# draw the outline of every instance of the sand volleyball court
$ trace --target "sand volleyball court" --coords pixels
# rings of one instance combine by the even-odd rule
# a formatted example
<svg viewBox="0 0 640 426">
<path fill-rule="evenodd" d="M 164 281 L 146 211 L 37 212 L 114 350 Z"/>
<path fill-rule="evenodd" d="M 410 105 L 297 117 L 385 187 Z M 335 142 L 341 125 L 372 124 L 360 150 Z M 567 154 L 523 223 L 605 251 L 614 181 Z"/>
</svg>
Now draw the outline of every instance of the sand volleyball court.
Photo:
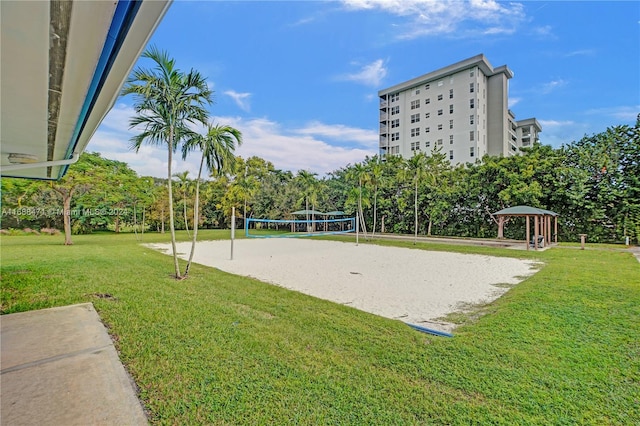
<svg viewBox="0 0 640 426">
<path fill-rule="evenodd" d="M 514 285 L 536 272 L 537 262 L 518 259 L 422 250 L 362 244 L 356 246 L 354 242 L 340 242 L 293 238 L 272 238 L 268 239 L 243 239 L 234 241 L 234 259 L 230 261 L 230 240 L 197 242 L 194 262 L 239 275 L 251 277 L 292 290 L 353 307 L 374 314 L 415 324 L 429 326 L 448 313 L 459 311 L 465 306 L 493 301 L 508 290 L 509 285 Z M 178 243 L 178 252 L 182 258 L 187 258 L 191 243 Z M 171 254 L 171 244 L 148 244 L 149 247 Z"/>
</svg>

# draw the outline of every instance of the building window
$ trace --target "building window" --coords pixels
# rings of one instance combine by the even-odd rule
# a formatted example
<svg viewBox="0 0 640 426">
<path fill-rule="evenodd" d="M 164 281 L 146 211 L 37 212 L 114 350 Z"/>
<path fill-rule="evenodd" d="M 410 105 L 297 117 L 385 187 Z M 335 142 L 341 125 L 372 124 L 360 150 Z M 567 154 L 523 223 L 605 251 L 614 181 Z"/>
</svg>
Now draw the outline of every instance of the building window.
<svg viewBox="0 0 640 426">
<path fill-rule="evenodd" d="M 400 121 L 399 119 L 395 119 L 391 121 L 391 128 L 396 128 L 400 126 Z"/>
<path fill-rule="evenodd" d="M 420 135 L 420 128 L 418 127 L 416 128 L 412 128 L 411 131 L 411 137 L 415 137 Z"/>
<path fill-rule="evenodd" d="M 449 110 L 450 114 L 453 114 L 454 110 L 454 107 L 452 103 L 449 107 Z"/>
<path fill-rule="evenodd" d="M 430 113 L 425 113 L 425 118 L 428 119 L 430 118 Z"/>
<path fill-rule="evenodd" d="M 439 101 L 443 100 L 443 95 L 441 94 L 439 94 L 437 98 L 438 98 L 438 102 Z"/>
<path fill-rule="evenodd" d="M 395 155 L 399 154 L 399 146 L 398 145 L 390 147 L 390 154 Z"/>
<path fill-rule="evenodd" d="M 412 114 L 411 117 L 411 123 L 415 123 L 420 121 L 420 114 Z"/>
<path fill-rule="evenodd" d="M 451 86 L 454 82 L 454 77 L 452 76 L 450 76 L 449 82 Z"/>
<path fill-rule="evenodd" d="M 470 69 L 470 77 L 473 77 L 474 75 L 474 69 Z"/>
<path fill-rule="evenodd" d="M 420 100 L 414 100 L 416 101 L 411 101 L 411 110 L 416 109 L 420 107 Z"/>
<path fill-rule="evenodd" d="M 426 84 L 425 86 L 425 90 L 429 90 L 430 88 L 430 84 Z"/>
<path fill-rule="evenodd" d="M 452 135 L 449 136 L 450 144 L 453 144 L 454 142 L 454 136 Z"/>
<path fill-rule="evenodd" d="M 474 157 L 475 151 L 474 147 L 470 147 L 470 157 Z"/>
<path fill-rule="evenodd" d="M 425 105 L 430 104 L 430 98 L 427 98 L 425 101 Z"/>
<path fill-rule="evenodd" d="M 416 89 L 415 91 L 415 95 L 421 94 L 420 93 L 420 89 Z"/>
<path fill-rule="evenodd" d="M 440 81 L 436 84 L 438 84 L 438 87 L 443 86 L 444 83 L 442 79 L 441 81 Z"/>
<path fill-rule="evenodd" d="M 470 141 L 474 141 L 474 136 L 475 132 L 474 131 L 470 131 L 469 134 L 469 139 Z"/>
<path fill-rule="evenodd" d="M 438 130 L 442 130 L 443 126 L 442 124 L 438 124 Z"/>
<path fill-rule="evenodd" d="M 474 125 L 474 115 L 472 115 L 474 114 L 470 115 L 469 123 L 470 125 Z"/>
<path fill-rule="evenodd" d="M 417 142 L 412 142 L 411 145 L 411 151 L 419 151 L 420 149 L 420 143 L 419 141 Z"/>
<path fill-rule="evenodd" d="M 443 144 L 443 140 L 442 139 L 438 139 L 437 142 L 438 145 L 442 145 Z"/>
<path fill-rule="evenodd" d="M 471 109 L 475 108 L 475 101 L 474 99 L 470 99 L 470 107 Z"/>
<path fill-rule="evenodd" d="M 469 91 L 470 93 L 474 93 L 475 83 L 470 83 L 469 86 Z"/>
<path fill-rule="evenodd" d="M 395 93 L 390 95 L 390 102 L 394 102 L 398 100 L 399 100 L 399 94 Z"/>
<path fill-rule="evenodd" d="M 425 130 L 426 133 L 429 133 L 430 131 L 430 127 L 426 127 Z"/>
<path fill-rule="evenodd" d="M 391 141 L 396 141 L 400 139 L 400 133 L 398 132 L 394 133 L 392 133 L 391 136 Z"/>
<path fill-rule="evenodd" d="M 400 113 L 400 109 L 399 106 L 395 106 L 391 108 L 391 115 L 395 115 Z"/>
<path fill-rule="evenodd" d="M 441 116 L 439 115 L 443 115 L 443 110 L 441 109 L 438 110 L 438 115 Z"/>
<path fill-rule="evenodd" d="M 453 155 L 453 150 L 450 150 L 449 153 L 449 159 L 452 160 L 453 160 L 454 156 Z"/>
<path fill-rule="evenodd" d="M 454 128 L 454 120 L 449 120 L 449 128 L 452 129 Z"/>
<path fill-rule="evenodd" d="M 427 148 L 430 147 L 430 141 L 426 141 L 425 143 L 425 147 Z"/>
<path fill-rule="evenodd" d="M 453 99 L 453 89 L 450 89 L 449 92 L 449 99 Z"/>
</svg>

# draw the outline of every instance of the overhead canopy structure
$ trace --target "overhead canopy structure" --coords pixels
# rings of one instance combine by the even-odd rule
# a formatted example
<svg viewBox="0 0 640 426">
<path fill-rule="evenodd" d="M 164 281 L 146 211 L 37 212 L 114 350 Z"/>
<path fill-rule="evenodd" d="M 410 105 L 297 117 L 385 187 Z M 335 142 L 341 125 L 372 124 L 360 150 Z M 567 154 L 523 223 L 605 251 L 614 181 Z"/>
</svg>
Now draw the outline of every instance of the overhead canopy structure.
<svg viewBox="0 0 640 426">
<path fill-rule="evenodd" d="M 319 211 L 311 210 L 298 210 L 300 211 L 296 211 L 292 212 L 292 215 L 317 215 L 322 216 L 327 215 L 324 213 Z"/>
<path fill-rule="evenodd" d="M 558 224 L 557 221 L 558 214 L 552 211 L 528 206 L 513 206 L 493 213 L 493 216 L 498 217 L 498 238 L 502 238 L 503 234 L 505 221 L 509 217 L 526 217 L 526 248 L 529 249 L 530 245 L 530 218 L 533 218 L 534 225 L 533 236 L 533 246 L 536 250 L 544 244 L 541 243 L 551 244 L 552 238 L 551 223 L 551 219 L 554 218 L 554 242 L 557 243 Z M 538 238 L 542 236 L 542 241 Z"/>
<path fill-rule="evenodd" d="M 93 0 L 53 0 L 49 1 L 0 1 L 1 56 L 0 139 L 0 169 L 2 176 L 56 180 L 65 174 L 69 164 L 77 160 L 101 122 L 114 103 L 131 70 L 169 6 L 171 0 Z"/>
<path fill-rule="evenodd" d="M 342 216 L 346 215 L 346 213 L 342 211 L 320 212 L 321 211 L 311 210 L 300 210 L 292 213 L 292 215 L 307 215 L 328 216 Z"/>
</svg>

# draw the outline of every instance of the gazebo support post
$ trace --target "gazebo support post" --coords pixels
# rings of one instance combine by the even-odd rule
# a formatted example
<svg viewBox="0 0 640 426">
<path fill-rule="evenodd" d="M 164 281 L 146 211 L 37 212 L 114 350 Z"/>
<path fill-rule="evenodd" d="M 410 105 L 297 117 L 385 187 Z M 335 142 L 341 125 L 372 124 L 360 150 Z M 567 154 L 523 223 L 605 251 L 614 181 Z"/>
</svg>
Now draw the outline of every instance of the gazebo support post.
<svg viewBox="0 0 640 426">
<path fill-rule="evenodd" d="M 557 245 L 558 241 L 558 223 L 557 216 L 555 216 L 554 219 L 554 226 L 555 230 L 554 235 L 554 240 Z"/>
<path fill-rule="evenodd" d="M 534 215 L 534 250 L 538 251 L 538 237 L 539 227 L 538 223 L 539 221 L 539 217 L 538 215 Z"/>
<path fill-rule="evenodd" d="M 527 252 L 530 248 L 530 243 L 529 245 L 530 239 L 530 217 L 528 214 L 526 217 L 526 246 Z"/>
</svg>

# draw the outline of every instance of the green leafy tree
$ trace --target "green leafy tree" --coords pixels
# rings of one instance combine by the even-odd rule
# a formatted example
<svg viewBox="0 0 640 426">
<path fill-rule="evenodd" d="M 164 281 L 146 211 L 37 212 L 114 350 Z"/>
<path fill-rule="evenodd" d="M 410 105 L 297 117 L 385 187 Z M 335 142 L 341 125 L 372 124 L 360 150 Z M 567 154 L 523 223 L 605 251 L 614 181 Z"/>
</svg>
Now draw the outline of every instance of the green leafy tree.
<svg viewBox="0 0 640 426">
<path fill-rule="evenodd" d="M 348 170 L 346 177 L 357 184 L 357 186 L 350 194 L 350 200 L 357 196 L 357 209 L 363 235 L 367 238 L 366 222 L 365 219 L 363 205 L 367 203 L 367 207 L 370 202 L 366 186 L 369 176 L 367 168 L 363 163 L 357 163 Z"/>
<path fill-rule="evenodd" d="M 310 218 L 308 212 L 310 203 L 314 209 L 317 202 L 318 196 L 317 174 L 306 170 L 300 170 L 296 178 L 300 185 L 300 190 L 301 197 L 299 201 L 304 203 L 306 212 L 306 219 L 308 222 Z M 310 219 L 315 219 L 315 216 Z"/>
<path fill-rule="evenodd" d="M 188 224 L 187 207 L 187 196 L 192 184 L 191 180 L 188 177 L 189 171 L 183 171 L 185 172 L 176 173 L 172 176 L 178 179 L 177 183 L 182 195 L 183 215 L 184 225 L 186 230 L 189 237 L 191 237 Z M 184 146 L 182 147 L 186 146 L 186 142 Z"/>
<path fill-rule="evenodd" d="M 432 182 L 434 179 L 434 172 L 429 167 L 429 159 L 426 154 L 421 152 L 413 156 L 405 161 L 405 167 L 399 170 L 399 178 L 403 181 L 408 182 L 413 189 L 414 195 L 414 245 L 417 241 L 418 227 L 418 190 L 421 182 L 426 181 Z"/>
<path fill-rule="evenodd" d="M 201 151 L 201 157 L 196 184 L 194 208 L 193 233 L 192 243 L 189 257 L 185 271 L 185 277 L 188 276 L 196 246 L 199 218 L 199 206 L 200 184 L 203 166 L 211 173 L 221 174 L 226 171 L 231 170 L 235 162 L 235 158 L 234 154 L 236 147 L 242 145 L 242 135 L 240 131 L 228 125 L 214 125 L 208 124 L 206 134 L 196 136 L 183 146 L 183 158 L 187 157 L 189 151 L 196 149 Z"/>
<path fill-rule="evenodd" d="M 377 215 L 377 208 L 378 194 L 379 188 L 384 182 L 385 177 L 383 173 L 383 167 L 380 161 L 379 157 L 376 156 L 371 159 L 367 159 L 368 177 L 369 175 L 368 181 L 373 187 L 374 194 L 373 197 L 373 223 L 372 228 L 371 237 L 374 238 L 376 229 Z"/>
<path fill-rule="evenodd" d="M 132 139 L 132 146 L 137 152 L 145 142 L 155 145 L 166 145 L 168 154 L 167 173 L 169 222 L 176 280 L 182 278 L 177 257 L 173 203 L 172 178 L 172 167 L 173 155 L 181 141 L 194 136 L 194 132 L 189 128 L 189 124 L 206 123 L 208 116 L 205 106 L 211 103 L 212 92 L 207 86 L 205 78 L 195 70 L 185 73 L 176 68 L 174 59 L 170 58 L 167 53 L 152 47 L 143 53 L 142 57 L 150 59 L 155 63 L 154 68 L 150 69 L 140 67 L 136 68 L 123 89 L 122 95 L 133 94 L 135 99 L 134 108 L 137 115 L 129 121 L 131 128 L 142 127 L 142 132 Z"/>
</svg>

